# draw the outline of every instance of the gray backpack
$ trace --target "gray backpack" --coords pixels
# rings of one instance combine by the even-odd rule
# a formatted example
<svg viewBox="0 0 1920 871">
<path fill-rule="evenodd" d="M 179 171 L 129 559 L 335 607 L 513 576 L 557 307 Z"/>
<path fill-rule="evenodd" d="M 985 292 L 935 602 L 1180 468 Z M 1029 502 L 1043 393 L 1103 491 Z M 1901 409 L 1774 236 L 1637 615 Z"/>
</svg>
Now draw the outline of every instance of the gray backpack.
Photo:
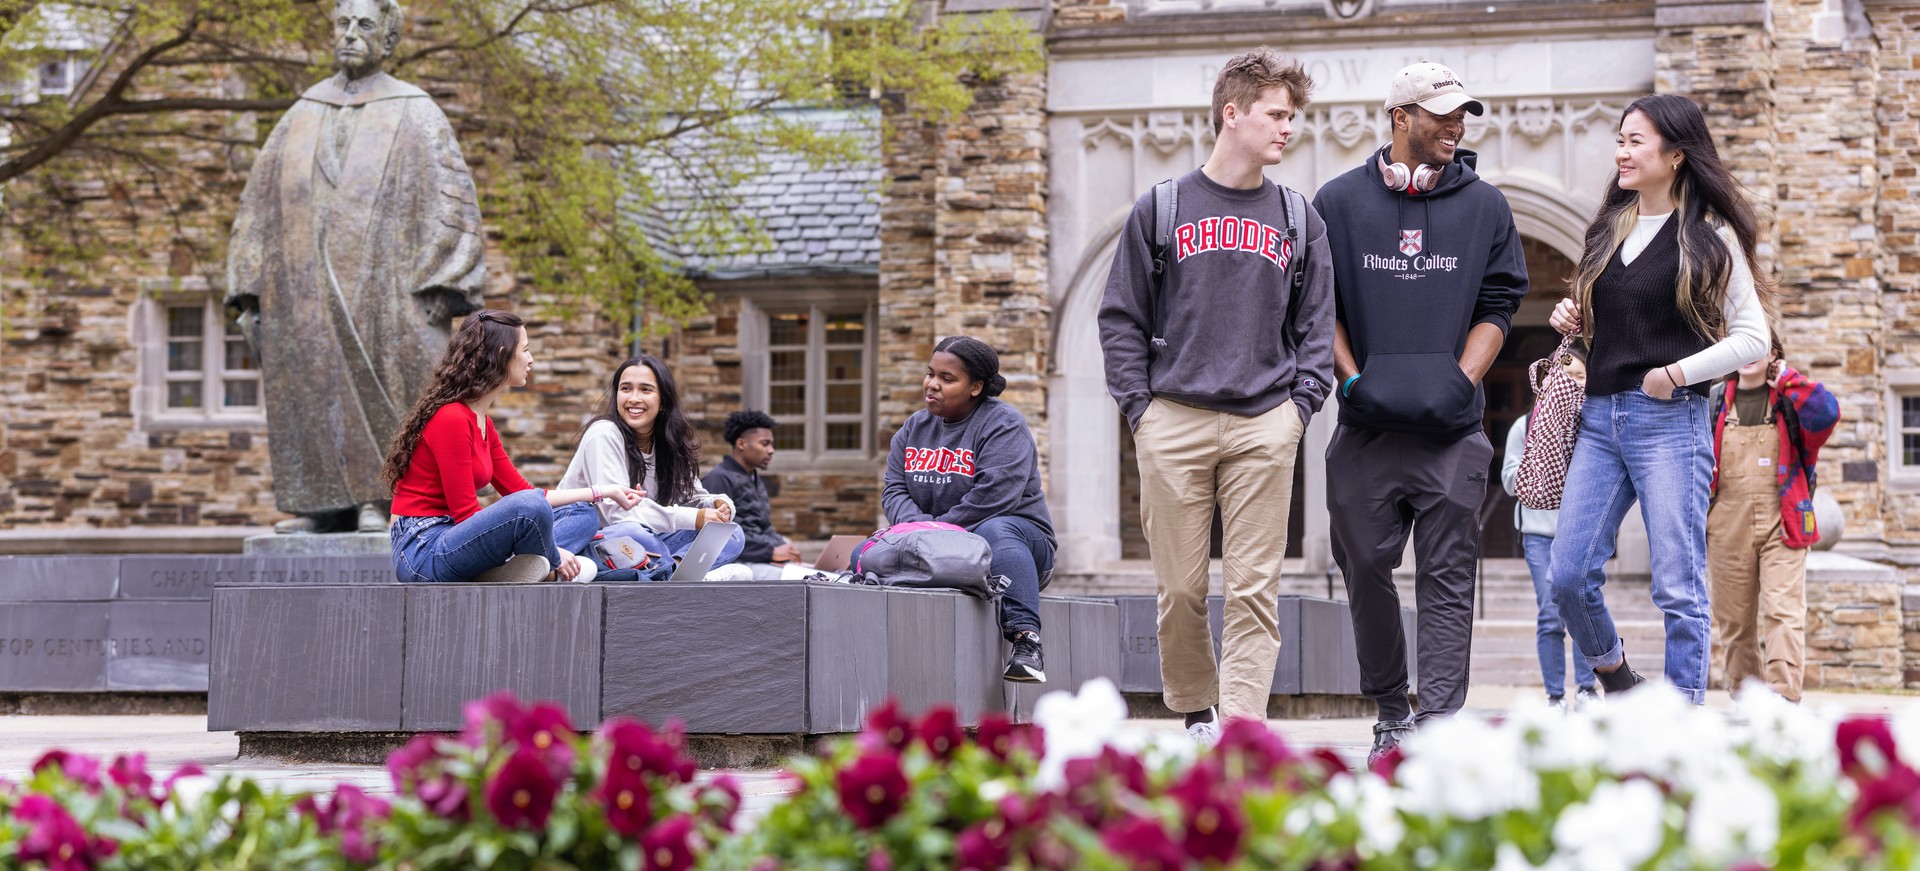
<svg viewBox="0 0 1920 871">
<path fill-rule="evenodd" d="M 921 521 L 894 525 L 873 535 L 856 550 L 852 572 L 864 583 L 913 588 L 950 589 L 991 600 L 1004 591 L 1009 582 L 1004 576 L 990 576 L 991 550 L 985 539 L 956 525 L 934 521 Z"/>
</svg>

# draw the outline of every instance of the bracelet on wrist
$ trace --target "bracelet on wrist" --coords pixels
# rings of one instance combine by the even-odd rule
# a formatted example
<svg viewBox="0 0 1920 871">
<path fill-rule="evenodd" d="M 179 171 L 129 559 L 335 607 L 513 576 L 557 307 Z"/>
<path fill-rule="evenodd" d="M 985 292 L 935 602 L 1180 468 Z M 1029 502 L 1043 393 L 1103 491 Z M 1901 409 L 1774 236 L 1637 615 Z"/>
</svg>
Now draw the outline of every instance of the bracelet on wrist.
<svg viewBox="0 0 1920 871">
<path fill-rule="evenodd" d="M 591 501 L 596 503 L 602 500 L 602 496 L 596 484 L 590 486 Z"/>
</svg>

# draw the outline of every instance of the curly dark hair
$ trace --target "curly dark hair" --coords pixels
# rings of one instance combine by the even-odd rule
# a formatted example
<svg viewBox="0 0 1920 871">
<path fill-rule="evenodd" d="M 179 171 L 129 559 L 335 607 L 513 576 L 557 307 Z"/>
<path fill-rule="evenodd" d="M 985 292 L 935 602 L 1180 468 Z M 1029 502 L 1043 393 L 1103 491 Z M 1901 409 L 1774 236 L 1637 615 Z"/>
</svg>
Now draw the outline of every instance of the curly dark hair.
<svg viewBox="0 0 1920 871">
<path fill-rule="evenodd" d="M 604 411 L 587 422 L 587 429 L 600 420 L 612 421 L 621 433 L 626 450 L 630 486 L 640 487 L 647 471 L 646 452 L 642 450 L 639 436 L 619 414 L 619 385 L 624 374 L 631 366 L 644 365 L 654 373 L 659 393 L 659 407 L 652 436 L 657 492 L 646 493 L 647 497 L 662 505 L 678 505 L 692 496 L 699 462 L 699 442 L 681 404 L 676 385 L 666 364 L 655 356 L 642 354 L 626 360 L 613 373 L 603 405 Z"/>
<path fill-rule="evenodd" d="M 777 425 L 775 419 L 764 412 L 757 410 L 744 410 L 731 413 L 726 419 L 723 428 L 723 438 L 730 448 L 747 432 L 754 429 L 762 428 L 773 430 Z"/>
<path fill-rule="evenodd" d="M 480 397 L 505 384 L 509 367 L 518 348 L 522 319 L 511 312 L 483 309 L 467 317 L 453 336 L 434 373 L 427 389 L 414 405 L 392 442 L 383 471 L 383 480 L 390 493 L 407 471 L 425 426 L 438 410 L 449 403 L 469 401 Z"/>
</svg>

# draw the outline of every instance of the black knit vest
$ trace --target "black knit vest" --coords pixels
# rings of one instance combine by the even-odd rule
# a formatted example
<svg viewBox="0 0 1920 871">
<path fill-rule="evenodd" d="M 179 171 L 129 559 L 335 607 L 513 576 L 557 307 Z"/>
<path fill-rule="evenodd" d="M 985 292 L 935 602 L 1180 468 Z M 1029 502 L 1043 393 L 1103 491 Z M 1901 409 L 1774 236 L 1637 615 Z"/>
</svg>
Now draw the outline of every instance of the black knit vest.
<svg viewBox="0 0 1920 871">
<path fill-rule="evenodd" d="M 1587 395 L 1596 396 L 1612 395 L 1639 387 L 1647 371 L 1673 363 L 1707 348 L 1711 343 L 1699 335 L 1676 304 L 1675 295 L 1679 265 L 1678 228 L 1681 218 L 1675 213 L 1631 264 L 1623 264 L 1618 249 L 1592 287 L 1592 346 L 1588 363 Z M 1705 397 L 1711 386 L 1705 381 L 1686 387 Z"/>
</svg>

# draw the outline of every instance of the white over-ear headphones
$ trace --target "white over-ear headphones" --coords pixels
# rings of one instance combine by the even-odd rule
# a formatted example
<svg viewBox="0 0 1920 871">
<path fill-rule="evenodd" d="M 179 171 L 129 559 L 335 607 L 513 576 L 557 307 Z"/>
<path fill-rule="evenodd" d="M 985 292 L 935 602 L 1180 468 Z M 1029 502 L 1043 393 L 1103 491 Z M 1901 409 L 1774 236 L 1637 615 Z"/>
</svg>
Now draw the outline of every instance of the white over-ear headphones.
<svg viewBox="0 0 1920 871">
<path fill-rule="evenodd" d="M 1439 182 L 1444 172 L 1444 168 L 1423 164 L 1410 168 L 1405 164 L 1390 161 L 1384 148 L 1379 155 L 1379 164 L 1385 185 L 1391 190 L 1402 191 L 1417 195 L 1433 190 Z"/>
</svg>

